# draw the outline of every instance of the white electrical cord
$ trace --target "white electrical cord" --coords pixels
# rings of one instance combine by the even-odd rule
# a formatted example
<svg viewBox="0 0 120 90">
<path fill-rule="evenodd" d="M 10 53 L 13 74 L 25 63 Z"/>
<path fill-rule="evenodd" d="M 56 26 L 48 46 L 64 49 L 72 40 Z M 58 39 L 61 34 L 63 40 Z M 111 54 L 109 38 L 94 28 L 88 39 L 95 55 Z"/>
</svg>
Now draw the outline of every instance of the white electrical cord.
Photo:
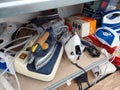
<svg viewBox="0 0 120 90">
<path fill-rule="evenodd" d="M 107 50 L 103 48 L 102 50 L 101 48 L 101 53 L 105 54 L 105 55 L 107 59 L 108 60 L 109 60 L 109 56 Z"/>
<path fill-rule="evenodd" d="M 15 77 L 18 87 L 18 90 L 20 90 L 20 85 L 17 75 L 16 75 L 14 67 L 13 66 L 14 72 L 12 70 L 12 73 Z M 7 67 L 2 73 L 1 75 L 0 73 L 0 78 L 4 77 L 3 76 L 7 71 L 8 69 L 9 71 L 9 67 Z M 9 65 L 11 68 L 13 65 L 14 60 L 17 55 L 16 55 L 13 60 L 12 62 L 11 60 L 11 64 L 10 62 Z M 6 89 L 9 90 L 16 90 L 14 89 Z M 8 83 L 10 82 L 5 81 Z M 7 62 L 7 60 L 4 61 Z M 12 86 L 9 87 L 12 88 Z"/>
<path fill-rule="evenodd" d="M 17 34 L 22 30 L 25 29 L 29 29 L 35 31 L 37 31 L 33 28 L 26 27 L 22 27 L 20 28 L 19 28 L 15 34 L 15 38 L 17 38 Z"/>
<path fill-rule="evenodd" d="M 3 52 L 6 52 L 14 48 L 21 46 L 25 44 L 30 40 L 29 39 L 25 40 L 25 41 L 21 43 L 10 47 L 4 50 L 6 51 Z M 32 37 L 32 35 L 29 36 Z"/>
<path fill-rule="evenodd" d="M 102 76 L 100 74 L 99 76 L 100 72 L 99 67 L 98 65 L 98 76 L 97 73 L 94 73 L 96 77 L 93 82 L 94 82 L 95 85 L 96 83 Z M 105 51 L 107 50 L 103 48 L 102 50 L 101 48 L 101 53 L 105 54 L 105 55 L 107 59 L 108 60 L 109 60 L 109 56 L 107 51 Z M 104 74 L 106 72 L 107 66 L 105 62 L 105 67 Z"/>
<path fill-rule="evenodd" d="M 7 43 L 8 46 L 10 44 L 18 40 L 21 40 L 21 39 L 27 39 L 27 40 L 24 41 L 25 41 L 19 44 L 13 46 L 6 49 L 5 49 L 5 52 L 3 53 L 8 54 L 7 51 L 11 50 L 12 49 L 20 46 L 25 44 L 26 47 L 26 44 L 28 44 L 28 43 L 31 39 L 33 39 L 32 35 L 24 36 L 24 37 L 20 37 L 20 38 L 13 40 L 11 42 Z M 14 56 L 13 61 L 11 63 L 8 62 L 9 63 L 9 67 L 6 68 L 6 69 L 0 74 L 0 78 L 3 77 L 4 74 L 7 72 L 7 70 L 9 70 L 9 68 L 13 66 L 13 63 L 18 54 L 17 52 L 16 55 Z M 12 73 L 15 77 L 18 86 L 18 90 L 20 90 L 20 84 L 17 76 L 15 72 L 14 66 L 13 68 L 14 69 L 14 72 Z M 7 62 L 7 60 L 4 61 Z M 11 90 L 14 90 L 14 89 L 11 89 Z M 27 39 L 28 38 L 28 39 Z M 5 55 L 6 56 L 6 55 Z M 12 87 L 11 87 L 12 88 Z"/>
<path fill-rule="evenodd" d="M 101 73 L 105 75 L 106 75 L 106 72 L 108 68 L 107 64 L 110 62 L 111 63 L 112 62 L 113 62 L 114 59 L 116 54 L 119 52 L 119 49 L 116 50 L 115 54 L 112 59 L 111 61 L 110 61 L 109 60 L 111 57 L 110 58 L 106 49 L 102 49 L 101 51 L 104 55 L 105 53 L 106 59 L 107 57 L 107 62 L 103 63 L 105 67 L 103 72 Z M 102 76 L 103 75 L 98 75 L 93 82 L 94 82 L 95 85 L 96 83 Z M 99 70 L 98 72 L 100 72 Z"/>
<path fill-rule="evenodd" d="M 109 62 L 113 62 L 113 61 L 118 53 L 119 51 L 120 53 L 120 48 L 117 48 L 115 52 L 111 61 Z"/>
<path fill-rule="evenodd" d="M 14 42 L 19 40 L 24 39 L 31 37 L 32 37 L 32 35 L 28 35 L 28 36 L 21 37 L 13 40 L 0 47 L 0 49 L 1 49 L 10 44 Z"/>
<path fill-rule="evenodd" d="M 14 62 L 15 57 L 16 59 L 17 53 L 14 58 L 13 56 L 13 60 L 10 62 L 8 62 L 10 60 L 6 60 L 4 59 L 6 63 L 6 65 L 8 63 L 9 65 L 9 67 L 8 66 L 8 64 L 7 67 L 0 75 L 0 78 L 4 76 L 3 75 L 7 72 L 7 70 L 11 70 L 11 69 L 8 69 L 11 68 L 13 69 L 12 70 L 12 71 L 10 73 L 15 76 L 16 81 L 18 86 L 18 90 L 20 90 L 20 84 L 17 76 L 15 72 L 15 69 L 13 64 Z M 6 55 L 5 55 L 6 57 L 8 56 Z M 10 59 L 8 58 L 7 58 L 5 59 Z M 9 88 L 8 90 L 10 90 Z M 5 52 L 5 54 L 6 54 L 6 53 Z M 12 87 L 12 86 L 11 85 L 11 87 Z M 12 90 L 12 89 L 11 88 L 11 90 Z"/>
</svg>

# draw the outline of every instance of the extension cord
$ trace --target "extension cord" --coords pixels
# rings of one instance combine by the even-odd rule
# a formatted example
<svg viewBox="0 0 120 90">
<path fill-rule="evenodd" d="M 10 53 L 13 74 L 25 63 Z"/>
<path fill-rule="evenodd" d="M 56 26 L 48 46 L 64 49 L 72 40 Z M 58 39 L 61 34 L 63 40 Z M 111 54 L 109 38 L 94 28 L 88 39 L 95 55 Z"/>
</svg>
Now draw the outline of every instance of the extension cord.
<svg viewBox="0 0 120 90">
<path fill-rule="evenodd" d="M 9 23 L 8 22 L 6 29 L 0 37 L 0 47 L 6 45 L 6 42 L 7 44 L 10 40 L 11 42 L 12 36 L 15 32 L 17 30 L 17 26 L 15 24 Z"/>
</svg>

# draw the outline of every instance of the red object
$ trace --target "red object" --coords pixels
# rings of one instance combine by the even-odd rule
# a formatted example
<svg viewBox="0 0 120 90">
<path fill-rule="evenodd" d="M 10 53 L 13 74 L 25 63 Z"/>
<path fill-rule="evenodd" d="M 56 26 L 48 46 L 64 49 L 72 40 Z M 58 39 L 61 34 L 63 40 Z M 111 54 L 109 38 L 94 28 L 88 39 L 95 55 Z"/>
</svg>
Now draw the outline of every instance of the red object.
<svg viewBox="0 0 120 90">
<path fill-rule="evenodd" d="M 66 23 L 66 24 L 68 27 L 70 32 L 72 33 L 72 28 L 71 24 Z"/>
<path fill-rule="evenodd" d="M 107 7 L 108 2 L 107 1 L 103 1 L 100 6 L 103 10 L 104 9 Z"/>
<path fill-rule="evenodd" d="M 90 35 L 84 38 L 89 41 L 93 44 L 99 47 L 104 48 L 111 54 L 115 51 L 117 47 L 114 47 L 112 48 L 102 43 L 93 35 Z"/>
<path fill-rule="evenodd" d="M 117 67 L 120 67 L 120 57 L 114 56 L 116 57 L 111 58 L 110 61 L 111 62 Z"/>
</svg>

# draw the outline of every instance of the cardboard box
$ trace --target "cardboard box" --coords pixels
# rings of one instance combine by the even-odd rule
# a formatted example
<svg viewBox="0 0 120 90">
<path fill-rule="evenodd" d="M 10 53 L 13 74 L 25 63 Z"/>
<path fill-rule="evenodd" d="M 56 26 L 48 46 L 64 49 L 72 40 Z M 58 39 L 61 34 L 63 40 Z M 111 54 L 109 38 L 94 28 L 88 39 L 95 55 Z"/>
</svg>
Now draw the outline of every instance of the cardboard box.
<svg viewBox="0 0 120 90">
<path fill-rule="evenodd" d="M 86 37 L 86 36 L 94 34 L 96 31 L 96 20 L 85 16 L 83 16 L 79 14 L 74 16 L 69 17 L 66 19 L 66 23 L 69 27 L 69 28 L 72 33 L 76 32 L 82 37 Z"/>
</svg>

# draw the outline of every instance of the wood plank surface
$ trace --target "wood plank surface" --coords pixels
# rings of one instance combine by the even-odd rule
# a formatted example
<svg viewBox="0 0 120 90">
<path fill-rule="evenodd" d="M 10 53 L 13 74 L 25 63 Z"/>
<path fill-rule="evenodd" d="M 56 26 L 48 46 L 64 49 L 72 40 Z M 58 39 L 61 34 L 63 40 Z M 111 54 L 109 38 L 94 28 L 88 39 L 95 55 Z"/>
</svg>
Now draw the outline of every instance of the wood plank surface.
<svg viewBox="0 0 120 90">
<path fill-rule="evenodd" d="M 91 87 L 89 90 L 120 90 L 120 70 L 118 71 L 117 71 L 114 73 L 110 75 L 104 79 L 102 80 L 98 83 Z"/>
<path fill-rule="evenodd" d="M 60 81 L 61 80 L 67 78 L 65 77 L 69 77 L 70 74 L 74 74 L 74 73 L 79 71 L 80 69 L 75 66 L 72 64 L 71 63 L 66 57 L 63 53 L 63 56 L 57 72 L 55 77 L 52 81 L 48 82 L 38 80 L 27 77 L 20 74 L 17 74 L 20 81 L 21 89 L 22 90 L 36 90 L 40 89 L 38 90 L 43 90 L 48 87 Z M 97 58 L 93 58 L 86 52 L 84 52 L 80 59 L 79 61 L 78 59 L 78 64 L 83 67 L 83 68 L 89 66 L 87 65 L 91 65 L 91 64 L 96 62 L 102 59 L 103 57 L 104 59 L 104 55 L 103 54 L 99 55 L 101 56 Z"/>
<path fill-rule="evenodd" d="M 65 84 L 61 86 L 58 88 L 56 89 L 59 90 L 78 90 L 79 89 L 77 84 L 75 80 L 72 80 L 71 83 L 71 85 L 67 86 L 69 85 Z M 90 71 L 88 71 L 87 74 L 88 74 L 88 78 L 89 82 L 92 82 L 94 79 L 93 73 Z M 83 88 L 88 87 L 87 83 L 82 83 L 82 86 Z"/>
</svg>

